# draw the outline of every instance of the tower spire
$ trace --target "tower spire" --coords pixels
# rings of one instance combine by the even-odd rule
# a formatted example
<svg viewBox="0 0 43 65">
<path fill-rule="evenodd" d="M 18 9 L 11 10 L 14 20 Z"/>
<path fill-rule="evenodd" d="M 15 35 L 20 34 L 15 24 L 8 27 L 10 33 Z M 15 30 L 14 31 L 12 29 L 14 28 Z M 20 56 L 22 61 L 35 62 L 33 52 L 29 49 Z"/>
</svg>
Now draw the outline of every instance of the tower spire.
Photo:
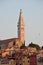
<svg viewBox="0 0 43 65">
<path fill-rule="evenodd" d="M 20 13 L 22 13 L 22 9 L 20 9 Z"/>
<path fill-rule="evenodd" d="M 18 38 L 22 41 L 20 42 L 24 43 L 24 19 L 22 13 L 22 9 L 20 9 L 20 13 L 18 25 Z"/>
</svg>

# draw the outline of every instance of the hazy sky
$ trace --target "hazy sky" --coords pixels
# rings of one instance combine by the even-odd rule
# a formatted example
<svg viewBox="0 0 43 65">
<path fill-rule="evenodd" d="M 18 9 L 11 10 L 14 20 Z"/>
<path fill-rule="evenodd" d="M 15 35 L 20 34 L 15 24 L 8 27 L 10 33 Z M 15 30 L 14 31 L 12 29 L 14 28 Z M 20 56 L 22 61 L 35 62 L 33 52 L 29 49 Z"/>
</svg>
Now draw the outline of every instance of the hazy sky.
<svg viewBox="0 0 43 65">
<path fill-rule="evenodd" d="M 22 9 L 24 18 L 25 28 L 25 33 L 26 45 L 27 45 L 31 42 L 33 42 L 39 44 L 41 47 L 43 44 L 43 0 L 0 0 L 0 41 L 2 39 L 6 39 L 10 38 L 17 37 L 17 25 L 19 17 L 20 9 Z"/>
</svg>

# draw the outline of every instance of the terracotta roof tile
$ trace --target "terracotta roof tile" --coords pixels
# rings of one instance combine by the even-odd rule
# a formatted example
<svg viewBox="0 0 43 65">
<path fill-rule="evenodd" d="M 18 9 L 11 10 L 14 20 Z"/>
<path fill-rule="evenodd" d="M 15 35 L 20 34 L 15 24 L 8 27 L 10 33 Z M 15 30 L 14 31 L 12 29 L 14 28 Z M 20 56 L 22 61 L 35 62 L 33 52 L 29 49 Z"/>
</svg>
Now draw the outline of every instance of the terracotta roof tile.
<svg viewBox="0 0 43 65">
<path fill-rule="evenodd" d="M 17 39 L 18 40 L 20 39 L 18 38 L 9 38 L 11 39 L 2 40 L 1 39 L 0 44 L 4 44 L 8 43 Z"/>
</svg>

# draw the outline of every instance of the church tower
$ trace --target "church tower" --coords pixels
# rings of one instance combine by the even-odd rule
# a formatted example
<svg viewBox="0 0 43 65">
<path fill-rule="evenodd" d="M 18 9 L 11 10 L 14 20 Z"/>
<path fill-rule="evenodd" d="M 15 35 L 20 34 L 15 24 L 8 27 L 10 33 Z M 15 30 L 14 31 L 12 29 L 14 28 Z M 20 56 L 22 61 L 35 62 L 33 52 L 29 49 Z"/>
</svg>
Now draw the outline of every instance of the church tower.
<svg viewBox="0 0 43 65">
<path fill-rule="evenodd" d="M 23 45 L 25 40 L 24 33 L 25 35 L 24 30 L 24 21 L 22 11 L 22 9 L 20 9 L 20 12 L 18 24 L 18 37 L 22 43 Z"/>
</svg>

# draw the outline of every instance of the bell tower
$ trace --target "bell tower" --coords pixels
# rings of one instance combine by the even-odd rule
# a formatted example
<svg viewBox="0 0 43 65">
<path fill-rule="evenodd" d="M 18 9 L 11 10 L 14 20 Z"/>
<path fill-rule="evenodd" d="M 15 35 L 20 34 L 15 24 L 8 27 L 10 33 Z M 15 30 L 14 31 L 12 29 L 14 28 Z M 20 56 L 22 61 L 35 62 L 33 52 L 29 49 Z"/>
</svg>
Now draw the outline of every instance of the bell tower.
<svg viewBox="0 0 43 65">
<path fill-rule="evenodd" d="M 23 45 L 25 40 L 24 34 L 25 36 L 24 29 L 24 20 L 22 12 L 22 9 L 20 9 L 20 12 L 18 24 L 18 37 L 22 43 Z"/>
</svg>

